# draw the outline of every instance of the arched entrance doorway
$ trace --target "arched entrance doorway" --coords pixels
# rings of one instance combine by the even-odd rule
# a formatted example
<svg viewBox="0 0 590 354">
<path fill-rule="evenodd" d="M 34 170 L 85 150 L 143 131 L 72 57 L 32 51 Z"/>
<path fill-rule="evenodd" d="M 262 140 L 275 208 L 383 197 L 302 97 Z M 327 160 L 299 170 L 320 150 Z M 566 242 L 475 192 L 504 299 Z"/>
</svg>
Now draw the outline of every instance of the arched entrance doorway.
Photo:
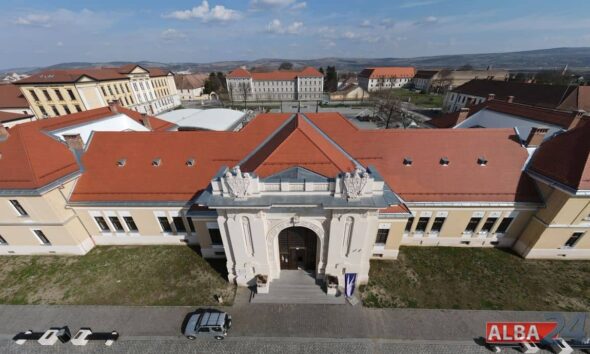
<svg viewBox="0 0 590 354">
<path fill-rule="evenodd" d="M 317 248 L 318 238 L 314 231 L 304 227 L 290 227 L 282 230 L 279 234 L 279 247 L 280 269 L 289 269 L 293 270 L 300 269 L 310 272 L 315 272 L 317 264 Z"/>
</svg>

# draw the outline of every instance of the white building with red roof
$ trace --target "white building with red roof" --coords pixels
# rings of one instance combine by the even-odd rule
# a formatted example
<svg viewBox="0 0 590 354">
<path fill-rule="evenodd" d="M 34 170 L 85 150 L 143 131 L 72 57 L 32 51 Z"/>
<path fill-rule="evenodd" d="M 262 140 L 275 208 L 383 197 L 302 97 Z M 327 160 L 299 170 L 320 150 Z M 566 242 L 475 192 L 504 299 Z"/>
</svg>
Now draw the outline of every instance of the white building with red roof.
<svg viewBox="0 0 590 354">
<path fill-rule="evenodd" d="M 368 92 L 373 92 L 381 90 L 400 88 L 411 82 L 416 73 L 415 67 L 370 67 L 372 68 L 367 68 L 361 71 L 358 76 L 358 85 Z"/>
<path fill-rule="evenodd" d="M 153 244 L 198 245 L 204 258 L 225 258 L 229 280 L 246 287 L 262 280 L 260 291 L 268 291 L 268 285 L 286 270 L 303 269 L 318 279 L 334 278 L 343 286 L 345 273 L 356 273 L 359 284 L 368 282 L 370 259 L 397 258 L 400 246 L 498 247 L 511 248 L 526 258 L 590 259 L 590 180 L 588 167 L 590 126 L 585 123 L 545 141 L 530 158 L 527 144 L 540 145 L 541 138 L 523 142 L 512 128 L 467 129 L 361 130 L 337 113 L 259 115 L 239 131 L 173 131 L 174 125 L 115 106 L 55 119 L 22 124 L 10 129 L 0 128 L 0 254 L 85 253 L 96 245 L 142 245 Z M 110 123 L 118 128 L 109 130 L 103 123 Z"/>
<path fill-rule="evenodd" d="M 318 101 L 322 99 L 323 95 L 323 75 L 317 70 L 311 67 L 307 67 L 299 71 L 292 71 L 280 70 L 269 72 L 251 72 L 242 68 L 235 69 L 226 76 L 227 86 L 231 101 Z"/>
</svg>

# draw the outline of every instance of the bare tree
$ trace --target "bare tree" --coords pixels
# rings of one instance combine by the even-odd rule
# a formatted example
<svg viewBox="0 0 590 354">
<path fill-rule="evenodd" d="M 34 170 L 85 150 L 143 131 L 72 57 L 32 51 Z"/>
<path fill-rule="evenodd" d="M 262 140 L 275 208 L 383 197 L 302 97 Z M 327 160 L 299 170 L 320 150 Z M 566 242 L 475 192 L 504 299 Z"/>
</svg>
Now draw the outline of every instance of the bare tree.
<svg viewBox="0 0 590 354">
<path fill-rule="evenodd" d="M 371 95 L 372 101 L 374 105 L 374 111 L 385 124 L 385 129 L 392 128 L 396 122 L 401 124 L 404 129 L 409 127 L 412 122 L 412 120 L 403 109 L 402 102 L 399 97 L 395 94 L 393 88 L 388 90 L 383 90 L 375 95 Z"/>
<path fill-rule="evenodd" d="M 250 83 L 243 81 L 237 84 L 233 89 L 234 93 L 235 94 L 243 100 L 244 104 L 244 109 L 246 109 L 247 105 L 247 101 L 251 91 Z"/>
</svg>

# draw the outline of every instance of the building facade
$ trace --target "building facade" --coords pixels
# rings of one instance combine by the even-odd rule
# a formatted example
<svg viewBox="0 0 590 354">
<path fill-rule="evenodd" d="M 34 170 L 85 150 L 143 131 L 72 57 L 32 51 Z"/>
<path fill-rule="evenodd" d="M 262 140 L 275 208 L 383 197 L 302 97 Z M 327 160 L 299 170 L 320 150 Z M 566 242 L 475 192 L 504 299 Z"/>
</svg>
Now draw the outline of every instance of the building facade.
<svg viewBox="0 0 590 354">
<path fill-rule="evenodd" d="M 270 72 L 250 72 L 241 68 L 232 71 L 226 77 L 227 85 L 230 98 L 233 101 L 315 101 L 323 99 L 323 75 L 314 68 L 308 67 L 300 71 L 284 71 L 282 70 Z"/>
<path fill-rule="evenodd" d="M 156 114 L 172 109 L 180 105 L 180 100 L 174 82 L 174 78 L 171 72 L 157 68 L 145 68 L 132 64 L 114 68 L 55 70 L 44 71 L 16 82 L 37 117 L 42 118 L 60 116 L 108 106 L 109 102 L 117 101 L 123 106 L 141 113 Z"/>
<path fill-rule="evenodd" d="M 510 247 L 526 258 L 589 259 L 590 253 L 589 227 L 590 197 L 588 158 L 590 151 L 590 125 L 585 124 L 550 139 L 537 148 L 514 139 L 514 129 L 481 129 L 361 130 L 337 113 L 259 115 L 241 130 L 236 132 L 168 131 L 174 128 L 152 117 L 115 107 L 115 111 L 85 112 L 54 120 L 44 120 L 0 130 L 0 254 L 84 254 L 96 245 L 198 244 L 204 257 L 225 258 L 230 281 L 251 286 L 259 275 L 272 282 L 286 269 L 306 269 L 320 279 L 333 275 L 344 285 L 344 273 L 357 273 L 359 283 L 367 282 L 371 259 L 396 259 L 400 246 Z M 108 122 L 124 112 L 132 129 L 85 129 L 79 127 Z M 22 165 L 22 144 L 26 144 L 29 167 Z"/>
<path fill-rule="evenodd" d="M 205 87 L 205 81 L 209 76 L 205 74 L 181 74 L 183 75 L 176 74 L 174 77 L 176 87 L 178 91 L 181 101 L 198 101 L 209 100 L 210 96 L 204 93 Z"/>
<path fill-rule="evenodd" d="M 367 68 L 361 71 L 358 76 L 358 82 L 359 86 L 369 93 L 382 90 L 400 88 L 410 83 L 416 72 L 415 67 L 375 67 L 371 68 Z"/>
</svg>

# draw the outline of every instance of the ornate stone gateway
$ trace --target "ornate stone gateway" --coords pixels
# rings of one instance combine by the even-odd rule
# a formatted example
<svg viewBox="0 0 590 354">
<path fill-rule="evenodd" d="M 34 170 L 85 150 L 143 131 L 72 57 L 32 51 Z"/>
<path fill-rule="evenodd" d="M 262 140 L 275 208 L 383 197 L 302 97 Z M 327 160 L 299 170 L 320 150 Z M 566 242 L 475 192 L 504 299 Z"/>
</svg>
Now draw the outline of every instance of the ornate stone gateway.
<svg viewBox="0 0 590 354">
<path fill-rule="evenodd" d="M 315 271 L 317 259 L 317 246 L 318 240 L 317 236 L 312 230 L 302 227 L 290 227 L 281 231 L 279 235 L 279 247 L 280 265 L 281 269 L 300 269 L 308 271 Z"/>
</svg>

